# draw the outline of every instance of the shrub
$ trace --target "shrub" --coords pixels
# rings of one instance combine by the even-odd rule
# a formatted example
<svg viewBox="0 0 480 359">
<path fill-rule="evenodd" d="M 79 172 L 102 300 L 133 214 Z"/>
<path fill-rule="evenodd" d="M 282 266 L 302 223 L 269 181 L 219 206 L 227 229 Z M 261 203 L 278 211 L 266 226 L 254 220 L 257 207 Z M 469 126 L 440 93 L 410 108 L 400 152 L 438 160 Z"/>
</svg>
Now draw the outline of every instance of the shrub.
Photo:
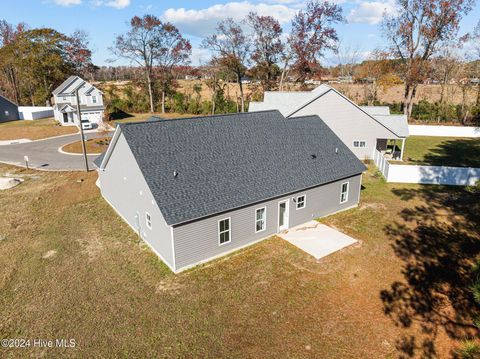
<svg viewBox="0 0 480 359">
<path fill-rule="evenodd" d="M 480 357 L 480 345 L 476 342 L 472 340 L 465 340 L 465 342 L 464 340 L 458 349 L 457 348 L 457 353 L 460 358 L 465 359 L 475 359 Z"/>
<path fill-rule="evenodd" d="M 465 188 L 467 192 L 474 194 L 480 194 L 480 180 L 476 182 L 475 185 L 467 186 Z M 479 302 L 480 304 L 480 301 Z"/>
</svg>

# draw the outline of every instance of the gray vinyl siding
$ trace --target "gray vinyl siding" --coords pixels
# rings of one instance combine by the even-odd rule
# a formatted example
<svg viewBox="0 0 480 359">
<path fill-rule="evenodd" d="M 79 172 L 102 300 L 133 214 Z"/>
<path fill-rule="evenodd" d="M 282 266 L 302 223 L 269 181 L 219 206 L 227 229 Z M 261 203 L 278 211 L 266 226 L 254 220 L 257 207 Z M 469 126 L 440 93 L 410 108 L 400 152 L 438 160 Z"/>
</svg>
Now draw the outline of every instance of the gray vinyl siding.
<svg viewBox="0 0 480 359">
<path fill-rule="evenodd" d="M 18 110 L 18 106 L 5 98 L 1 96 L 0 97 L 0 123 L 9 121 L 18 120 L 20 119 Z"/>
<path fill-rule="evenodd" d="M 278 232 L 278 203 L 283 200 L 289 200 L 289 228 L 293 227 L 317 218 L 349 208 L 358 204 L 360 197 L 361 174 L 353 177 L 285 196 L 204 219 L 173 227 L 175 262 L 177 271 L 194 265 L 212 258 L 242 247 L 269 236 Z M 218 220 L 231 217 L 231 242 L 219 246 L 218 229 Z M 255 210 L 266 206 L 266 230 L 255 234 Z M 349 193 L 347 202 L 340 205 L 341 184 L 349 181 Z M 306 208 L 297 210 L 292 199 L 304 194 L 306 195 Z"/>
<path fill-rule="evenodd" d="M 397 136 L 353 104 L 334 91 L 331 90 L 307 106 L 295 113 L 292 117 L 311 115 L 318 115 L 335 133 L 359 159 L 372 158 L 377 139 L 397 139 Z M 353 141 L 357 140 L 366 141 L 366 147 L 362 148 L 353 148 Z"/>
<path fill-rule="evenodd" d="M 142 237 L 162 258 L 173 270 L 174 268 L 172 246 L 171 227 L 167 225 L 151 193 L 124 137 L 121 133 L 114 149 L 104 171 L 99 170 L 99 174 L 101 190 L 103 196 L 136 232 L 140 232 Z M 146 224 L 145 211 L 151 215 L 152 229 L 149 229 Z M 137 210 L 140 216 L 138 221 L 136 218 Z"/>
</svg>

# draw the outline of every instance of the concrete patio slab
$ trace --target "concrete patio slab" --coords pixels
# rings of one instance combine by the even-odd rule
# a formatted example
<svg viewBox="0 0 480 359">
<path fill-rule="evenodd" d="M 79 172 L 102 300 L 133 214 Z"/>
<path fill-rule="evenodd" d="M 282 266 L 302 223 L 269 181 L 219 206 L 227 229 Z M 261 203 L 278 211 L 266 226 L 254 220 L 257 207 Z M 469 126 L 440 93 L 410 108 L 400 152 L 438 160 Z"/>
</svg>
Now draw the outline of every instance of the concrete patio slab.
<svg viewBox="0 0 480 359">
<path fill-rule="evenodd" d="M 317 259 L 319 259 L 358 242 L 354 239 L 332 228 L 315 221 L 311 221 L 296 227 L 292 228 L 280 233 L 279 236 Z"/>
</svg>

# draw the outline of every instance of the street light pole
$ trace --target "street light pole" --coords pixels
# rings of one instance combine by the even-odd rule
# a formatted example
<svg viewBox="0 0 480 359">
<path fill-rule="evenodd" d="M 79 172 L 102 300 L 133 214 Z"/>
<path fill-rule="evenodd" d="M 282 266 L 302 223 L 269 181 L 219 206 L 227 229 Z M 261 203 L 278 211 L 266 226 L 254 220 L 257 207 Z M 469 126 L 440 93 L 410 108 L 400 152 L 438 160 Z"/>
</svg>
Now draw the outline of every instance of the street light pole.
<svg viewBox="0 0 480 359">
<path fill-rule="evenodd" d="M 83 128 L 81 120 L 81 116 L 80 105 L 78 89 L 77 89 L 75 93 L 76 93 L 77 111 L 77 115 L 79 123 L 81 139 L 82 146 L 82 150 L 85 163 L 85 169 L 87 173 L 89 171 L 88 164 L 88 160 L 86 152 L 85 140 L 84 135 Z"/>
</svg>

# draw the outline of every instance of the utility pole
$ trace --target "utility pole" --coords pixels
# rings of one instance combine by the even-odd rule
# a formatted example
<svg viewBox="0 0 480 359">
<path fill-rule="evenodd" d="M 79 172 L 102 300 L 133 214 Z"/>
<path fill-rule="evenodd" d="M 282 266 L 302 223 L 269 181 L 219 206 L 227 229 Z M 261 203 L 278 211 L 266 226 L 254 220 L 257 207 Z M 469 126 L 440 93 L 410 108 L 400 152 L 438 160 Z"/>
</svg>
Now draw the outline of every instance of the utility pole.
<svg viewBox="0 0 480 359">
<path fill-rule="evenodd" d="M 88 160 L 86 152 L 85 140 L 84 135 L 83 128 L 81 120 L 81 114 L 79 97 L 78 88 L 75 93 L 76 93 L 77 111 L 77 115 L 79 123 L 81 139 L 82 146 L 82 150 L 85 163 L 85 169 L 87 173 L 89 171 L 88 164 Z"/>
</svg>

